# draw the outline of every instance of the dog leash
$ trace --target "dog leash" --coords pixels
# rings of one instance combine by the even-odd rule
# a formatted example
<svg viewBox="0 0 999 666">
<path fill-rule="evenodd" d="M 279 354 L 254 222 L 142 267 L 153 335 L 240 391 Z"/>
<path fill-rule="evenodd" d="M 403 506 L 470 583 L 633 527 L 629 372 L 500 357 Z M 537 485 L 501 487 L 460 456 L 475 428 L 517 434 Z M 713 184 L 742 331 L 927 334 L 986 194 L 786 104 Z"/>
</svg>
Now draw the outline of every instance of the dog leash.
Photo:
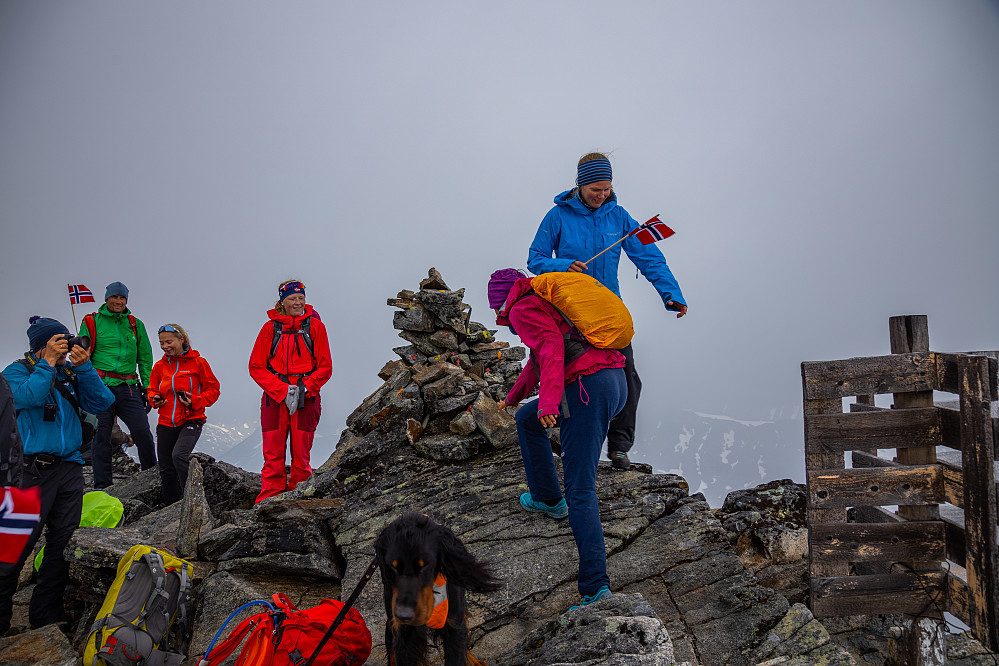
<svg viewBox="0 0 999 666">
<path fill-rule="evenodd" d="M 304 664 L 304 666 L 311 666 L 325 645 L 333 635 L 336 629 L 358 598 L 362 590 L 374 573 L 377 568 L 377 557 L 373 559 L 350 595 L 318 644 L 315 650 L 308 660 Z"/>
</svg>

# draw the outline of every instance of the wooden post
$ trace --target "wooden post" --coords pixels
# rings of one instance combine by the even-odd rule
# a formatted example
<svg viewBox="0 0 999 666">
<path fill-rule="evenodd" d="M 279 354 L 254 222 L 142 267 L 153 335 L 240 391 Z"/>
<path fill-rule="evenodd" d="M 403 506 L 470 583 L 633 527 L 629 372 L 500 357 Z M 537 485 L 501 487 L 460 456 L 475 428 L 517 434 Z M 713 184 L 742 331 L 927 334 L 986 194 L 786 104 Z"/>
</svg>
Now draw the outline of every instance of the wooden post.
<svg viewBox="0 0 999 666">
<path fill-rule="evenodd" d="M 926 315 L 892 316 L 889 321 L 891 354 L 900 354 L 929 351 L 928 328 Z M 935 446 L 896 449 L 898 462 L 905 465 L 914 465 L 935 464 L 937 460 Z M 933 407 L 933 391 L 929 390 L 893 394 L 895 409 L 923 407 Z M 939 507 L 935 505 L 899 507 L 899 514 L 909 520 L 939 520 Z M 939 563 L 934 562 L 912 567 L 917 570 L 939 570 Z"/>
<path fill-rule="evenodd" d="M 931 605 L 925 612 L 930 621 L 920 618 L 914 618 L 906 645 L 908 652 L 906 663 L 917 665 L 946 664 L 945 650 L 938 649 L 944 635 L 941 610 Z M 929 351 L 928 323 L 925 315 L 892 316 L 889 321 L 890 346 L 892 355 Z M 933 464 L 937 462 L 935 446 L 927 446 L 901 449 L 896 449 L 896 458 L 901 465 L 918 465 Z M 933 407 L 933 390 L 893 393 L 893 409 Z M 898 514 L 909 521 L 940 520 L 939 505 L 899 506 Z M 942 567 L 940 561 L 915 561 L 907 563 L 915 572 L 939 571 Z"/>
<path fill-rule="evenodd" d="M 963 355 L 958 360 L 959 373 L 962 459 L 964 487 L 967 583 L 969 591 L 969 624 L 976 638 L 992 651 L 999 651 L 999 593 L 999 562 L 997 558 L 997 504 L 994 469 L 994 448 L 990 400 L 992 386 L 987 357 Z"/>
</svg>

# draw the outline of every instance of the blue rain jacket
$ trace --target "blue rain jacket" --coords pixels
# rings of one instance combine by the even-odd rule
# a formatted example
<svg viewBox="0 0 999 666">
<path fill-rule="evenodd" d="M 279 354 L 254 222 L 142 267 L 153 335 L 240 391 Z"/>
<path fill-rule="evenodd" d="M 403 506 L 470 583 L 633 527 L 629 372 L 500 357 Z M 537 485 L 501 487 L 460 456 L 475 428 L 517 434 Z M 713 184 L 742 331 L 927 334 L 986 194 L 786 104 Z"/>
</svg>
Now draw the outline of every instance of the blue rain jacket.
<svg viewBox="0 0 999 666">
<path fill-rule="evenodd" d="M 82 441 L 82 429 L 80 421 L 74 408 L 53 385 L 53 379 L 62 380 L 67 377 L 64 368 L 52 368 L 45 359 L 37 361 L 32 372 L 21 362 L 12 363 L 4 369 L 3 373 L 11 388 L 15 407 L 18 412 L 17 423 L 24 447 L 25 456 L 46 453 L 83 465 L 84 460 L 80 452 Z M 114 395 L 105 385 L 88 361 L 77 367 L 71 367 L 72 372 L 76 374 L 78 391 L 76 398 L 85 411 L 96 414 L 110 408 L 115 402 Z M 45 403 L 54 403 L 57 407 L 54 421 L 43 421 Z M 69 390 L 74 391 L 70 383 Z"/>
<path fill-rule="evenodd" d="M 575 195 L 575 190 L 567 190 L 554 198 L 555 205 L 543 219 L 529 250 L 527 265 L 529 270 L 535 274 L 566 271 L 573 261 L 586 261 L 636 228 L 640 225 L 617 201 L 616 195 L 612 194 L 597 210 L 591 211 Z M 622 249 L 657 291 L 665 304 L 670 300 L 687 305 L 679 286 L 662 253 L 655 244 L 644 245 L 633 235 L 588 264 L 589 274 L 619 296 L 618 268 Z"/>
</svg>

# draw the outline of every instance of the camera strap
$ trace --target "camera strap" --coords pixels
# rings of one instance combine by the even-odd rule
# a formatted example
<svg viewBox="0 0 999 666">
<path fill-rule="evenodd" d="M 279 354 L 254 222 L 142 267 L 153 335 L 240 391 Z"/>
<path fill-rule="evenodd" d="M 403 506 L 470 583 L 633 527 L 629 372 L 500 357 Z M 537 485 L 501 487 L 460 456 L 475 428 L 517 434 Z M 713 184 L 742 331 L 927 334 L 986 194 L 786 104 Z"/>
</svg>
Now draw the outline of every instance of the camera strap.
<svg viewBox="0 0 999 666">
<path fill-rule="evenodd" d="M 50 388 L 50 393 L 53 388 L 59 392 L 70 404 L 76 413 L 78 418 L 82 424 L 86 422 L 86 418 L 83 413 L 82 409 L 74 393 L 78 391 L 78 382 L 74 373 L 64 368 L 63 370 L 67 377 L 64 381 L 56 378 L 57 369 L 53 374 L 52 386 Z M 34 367 L 37 362 L 29 356 L 29 353 L 25 353 L 25 358 L 16 361 L 28 367 L 29 373 L 34 372 Z M 73 388 L 72 392 L 68 389 L 67 384 Z"/>
</svg>

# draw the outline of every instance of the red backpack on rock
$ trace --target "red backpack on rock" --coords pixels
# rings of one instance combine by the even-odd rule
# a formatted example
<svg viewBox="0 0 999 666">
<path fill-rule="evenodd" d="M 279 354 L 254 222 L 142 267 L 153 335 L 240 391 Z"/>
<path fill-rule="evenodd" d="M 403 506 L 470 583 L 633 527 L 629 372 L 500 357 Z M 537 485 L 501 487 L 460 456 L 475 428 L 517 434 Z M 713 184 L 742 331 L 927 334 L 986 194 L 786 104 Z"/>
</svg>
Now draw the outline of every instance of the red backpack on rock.
<svg viewBox="0 0 999 666">
<path fill-rule="evenodd" d="M 213 642 L 198 666 L 218 666 L 247 638 L 235 663 L 236 666 L 298 666 L 307 662 L 335 666 L 358 666 L 364 663 L 370 654 L 372 643 L 371 635 L 361 614 L 354 607 L 349 609 L 329 640 L 322 642 L 327 631 L 344 606 L 340 601 L 325 599 L 316 607 L 300 610 L 283 594 L 273 594 L 274 606 L 265 601 L 252 602 L 235 611 L 227 620 L 226 624 L 240 611 L 253 604 L 266 604 L 270 609 L 246 618 L 232 631 L 227 639 L 217 645 Z M 226 628 L 224 623 L 215 638 Z"/>
</svg>

